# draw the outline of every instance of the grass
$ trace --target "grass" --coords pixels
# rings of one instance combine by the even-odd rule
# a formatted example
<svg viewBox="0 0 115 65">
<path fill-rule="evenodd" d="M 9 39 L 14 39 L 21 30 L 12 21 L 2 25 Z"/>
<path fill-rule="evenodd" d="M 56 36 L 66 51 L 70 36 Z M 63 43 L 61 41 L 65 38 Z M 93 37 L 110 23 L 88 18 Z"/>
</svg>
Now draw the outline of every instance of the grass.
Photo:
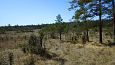
<svg viewBox="0 0 115 65">
<path fill-rule="evenodd" d="M 30 60 L 31 62 L 31 57 L 35 58 L 32 60 L 35 60 L 34 64 L 37 65 L 115 65 L 115 49 L 114 51 L 115 47 L 114 46 L 112 47 L 102 45 L 97 42 L 98 40 L 98 35 L 97 38 L 95 38 L 93 37 L 97 35 L 91 35 L 90 37 L 90 41 L 92 42 L 87 42 L 84 47 L 81 43 L 81 39 L 80 37 L 76 43 L 75 40 L 73 45 L 73 42 L 69 41 L 62 40 L 56 39 L 48 39 L 44 41 L 46 50 L 47 50 L 49 55 L 53 56 L 53 54 L 56 54 L 56 57 L 54 57 L 51 59 L 45 59 L 45 57 L 42 57 L 39 55 L 27 53 L 23 53 L 23 51 L 18 47 L 17 49 L 18 44 L 22 44 L 27 43 L 27 40 L 18 40 L 17 39 L 15 44 L 14 40 L 7 41 L 3 42 L 0 42 L 1 46 L 0 55 L 0 60 L 1 62 L 4 61 L 6 62 L 8 58 L 8 53 L 11 52 L 13 53 L 14 57 L 14 64 L 12 65 L 22 65 L 27 64 Z M 105 36 L 103 37 L 107 39 L 105 41 L 104 39 L 104 43 L 107 43 L 107 40 L 108 40 L 112 41 L 110 37 L 109 36 Z M 26 35 L 30 35 L 26 33 L 27 34 L 23 33 L 25 34 L 21 34 L 22 36 Z M 19 35 L 18 35 L 14 37 L 16 37 L 16 40 L 17 38 Z M 21 39 L 21 36 L 20 37 Z M 92 38 L 94 39 L 91 39 Z"/>
<path fill-rule="evenodd" d="M 98 45 L 96 49 L 96 45 L 94 48 L 93 46 L 95 45 L 90 46 L 92 45 L 87 45 L 84 47 L 80 47 L 79 49 L 79 44 L 71 44 L 70 42 L 66 43 L 68 42 L 60 43 L 59 45 L 59 40 L 50 40 L 50 43 L 47 44 L 50 45 L 46 47 L 50 49 L 48 51 L 56 54 L 61 58 L 63 58 L 67 60 L 67 61 L 64 62 L 64 65 L 111 65 L 115 63 L 115 52 L 114 48 L 115 50 L 114 46 L 113 48 L 107 47 L 98 47 Z M 28 58 L 29 59 L 31 55 L 32 54 L 25 54 L 19 49 L 15 49 L 11 50 L 7 50 L 0 52 L 0 58 L 1 56 L 4 60 L 6 56 L 7 58 L 7 53 L 9 52 L 13 52 L 14 56 L 14 65 L 24 65 L 25 61 L 26 63 Z M 48 59 L 44 60 L 43 58 L 38 55 L 35 55 L 33 56 L 35 60 L 36 60 L 35 65 L 61 65 L 61 63 L 52 59 Z"/>
</svg>

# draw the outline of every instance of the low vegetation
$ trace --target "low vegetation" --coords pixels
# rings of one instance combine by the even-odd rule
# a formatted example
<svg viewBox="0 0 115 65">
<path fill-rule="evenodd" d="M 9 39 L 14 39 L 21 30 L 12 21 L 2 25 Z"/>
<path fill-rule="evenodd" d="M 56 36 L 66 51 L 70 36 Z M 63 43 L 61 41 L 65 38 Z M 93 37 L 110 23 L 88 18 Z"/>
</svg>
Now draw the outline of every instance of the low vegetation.
<svg viewBox="0 0 115 65">
<path fill-rule="evenodd" d="M 0 65 L 115 65 L 115 39 L 115 15 L 114 10 L 115 6 L 114 4 L 114 0 L 96 0 L 94 3 L 94 0 L 71 0 L 70 5 L 71 3 L 71 7 L 68 9 L 71 10 L 76 9 L 75 14 L 70 22 L 63 22 L 63 19 L 60 14 L 57 15 L 55 21 L 57 22 L 50 24 L 34 25 L 18 26 L 20 25 L 12 26 L 9 24 L 10 25 L 0 27 Z M 99 20 L 94 20 L 95 16 L 99 16 Z M 103 19 L 102 18 L 103 15 L 109 15 Z M 103 6 L 106 5 L 108 6 Z"/>
</svg>

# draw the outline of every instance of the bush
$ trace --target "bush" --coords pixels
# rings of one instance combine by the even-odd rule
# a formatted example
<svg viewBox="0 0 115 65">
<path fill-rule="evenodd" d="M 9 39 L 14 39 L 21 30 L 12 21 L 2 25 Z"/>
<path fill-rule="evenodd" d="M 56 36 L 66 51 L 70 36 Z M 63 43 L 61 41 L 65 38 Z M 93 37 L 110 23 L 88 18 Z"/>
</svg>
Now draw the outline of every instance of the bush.
<svg viewBox="0 0 115 65">
<path fill-rule="evenodd" d="M 9 59 L 9 64 L 12 65 L 13 65 L 13 61 L 14 57 L 12 52 L 11 51 L 8 55 Z"/>
<path fill-rule="evenodd" d="M 31 35 L 29 39 L 28 44 L 25 44 L 19 47 L 22 47 L 23 52 L 25 53 L 29 52 L 30 53 L 35 53 L 36 54 L 41 53 L 42 48 L 43 49 L 40 37 L 34 36 L 36 35 Z"/>
</svg>

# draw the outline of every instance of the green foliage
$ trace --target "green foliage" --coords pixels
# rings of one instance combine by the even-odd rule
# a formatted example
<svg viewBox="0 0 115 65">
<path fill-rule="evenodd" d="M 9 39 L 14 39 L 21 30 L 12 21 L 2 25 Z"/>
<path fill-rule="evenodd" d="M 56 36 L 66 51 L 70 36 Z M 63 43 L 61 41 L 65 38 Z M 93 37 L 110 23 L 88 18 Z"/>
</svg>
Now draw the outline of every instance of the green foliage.
<svg viewBox="0 0 115 65">
<path fill-rule="evenodd" d="M 17 33 L 22 32 L 33 32 L 33 29 L 40 29 L 44 27 L 45 26 L 47 26 L 47 24 L 44 24 L 40 25 L 28 25 L 24 26 L 26 25 L 21 26 L 17 25 L 13 26 L 0 26 L 0 33 L 3 34 L 4 33 L 5 35 L 5 32 L 10 31 L 16 31 Z"/>
<path fill-rule="evenodd" d="M 43 39 L 44 35 L 45 37 L 46 31 L 45 30 L 47 29 L 42 28 L 44 29 L 39 30 L 39 35 L 40 39 Z"/>
<path fill-rule="evenodd" d="M 43 49 L 42 48 L 42 44 L 40 40 L 40 38 L 38 38 L 34 35 L 31 35 L 29 41 L 29 48 L 30 52 L 35 53 L 39 53 L 39 50 Z"/>
<path fill-rule="evenodd" d="M 55 33 L 53 31 L 52 33 L 51 31 L 50 36 L 52 39 L 56 39 Z"/>
<path fill-rule="evenodd" d="M 42 48 L 43 49 L 40 37 L 34 36 L 36 35 L 31 35 L 29 39 L 28 44 L 24 44 L 22 47 L 21 45 L 23 52 L 27 53 L 27 52 L 31 53 L 35 53 L 36 54 L 41 53 Z"/>
<path fill-rule="evenodd" d="M 56 29 L 58 34 L 59 32 L 60 39 L 61 41 L 61 36 L 64 31 L 64 25 L 62 25 L 62 22 L 58 22 L 57 24 L 56 22 Z"/>
<path fill-rule="evenodd" d="M 58 22 L 62 22 L 63 20 L 60 14 L 59 13 L 56 17 L 56 20 L 54 21 Z"/>
<path fill-rule="evenodd" d="M 59 32 L 60 39 L 61 41 L 61 37 L 63 30 L 64 32 L 64 28 L 62 24 L 63 19 L 62 18 L 60 14 L 56 16 L 56 20 L 57 18 L 56 23 L 56 27 L 58 34 Z"/>
<path fill-rule="evenodd" d="M 56 23 L 50 24 L 40 30 L 41 37 L 43 33 L 43 36 L 49 35 L 51 38 L 56 39 L 57 38 L 57 34 L 60 34 L 61 32 L 62 35 L 66 33 L 75 33 L 76 34 L 77 32 L 77 35 L 81 34 L 83 32 L 87 30 L 85 29 L 87 29 L 97 32 L 98 30 L 98 26 L 99 28 L 98 23 L 99 25 L 98 19 L 97 21 L 89 20 L 86 22 L 70 22 L 64 23 L 66 22 Z M 103 20 L 103 26 L 104 28 L 108 28 L 112 27 L 112 25 L 111 20 Z M 108 31 L 110 30 L 108 29 L 107 29 Z"/>
</svg>

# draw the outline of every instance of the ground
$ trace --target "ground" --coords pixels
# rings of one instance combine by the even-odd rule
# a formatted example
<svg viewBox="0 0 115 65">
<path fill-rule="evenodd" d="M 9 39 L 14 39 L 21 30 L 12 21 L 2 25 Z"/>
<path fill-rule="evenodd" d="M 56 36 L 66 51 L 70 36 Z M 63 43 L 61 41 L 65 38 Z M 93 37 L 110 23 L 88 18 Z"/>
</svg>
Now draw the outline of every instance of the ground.
<svg viewBox="0 0 115 65">
<path fill-rule="evenodd" d="M 115 65 L 115 49 L 114 51 L 115 47 L 114 46 L 110 47 L 106 45 L 101 44 L 97 42 L 98 40 L 98 38 L 92 38 L 90 35 L 90 42 L 88 42 L 84 45 L 80 43 L 82 42 L 75 42 L 74 44 L 70 41 L 61 40 L 57 39 L 48 39 L 44 41 L 45 45 L 45 49 L 47 50 L 50 55 L 51 53 L 52 58 L 48 59 L 49 58 L 42 57 L 39 55 L 27 53 L 24 53 L 20 47 L 18 47 L 18 44 L 28 43 L 27 42 L 28 39 L 22 40 L 20 39 L 22 37 L 26 35 L 28 36 L 29 35 L 33 33 L 27 34 L 23 33 L 23 36 L 22 34 L 17 35 L 17 36 L 21 36 L 20 37 L 19 39 L 17 37 L 15 36 L 14 40 L 15 39 L 17 39 L 18 39 L 18 40 L 15 41 L 18 43 L 16 45 L 15 42 L 14 42 L 10 40 L 11 41 L 6 41 L 0 42 L 1 46 L 1 48 L 5 48 L 0 51 L 0 57 L 4 62 L 8 61 L 7 59 L 9 51 L 10 52 L 12 52 L 14 56 L 14 63 L 12 64 L 17 65 L 23 65 L 28 62 L 31 57 L 33 57 L 35 61 L 35 65 Z M 103 42 L 108 44 L 107 41 L 108 40 L 112 40 L 109 37 L 105 36 L 106 40 Z M 9 42 L 11 43 L 13 44 L 9 44 Z M 11 35 L 10 35 L 11 37 L 13 36 Z"/>
</svg>

